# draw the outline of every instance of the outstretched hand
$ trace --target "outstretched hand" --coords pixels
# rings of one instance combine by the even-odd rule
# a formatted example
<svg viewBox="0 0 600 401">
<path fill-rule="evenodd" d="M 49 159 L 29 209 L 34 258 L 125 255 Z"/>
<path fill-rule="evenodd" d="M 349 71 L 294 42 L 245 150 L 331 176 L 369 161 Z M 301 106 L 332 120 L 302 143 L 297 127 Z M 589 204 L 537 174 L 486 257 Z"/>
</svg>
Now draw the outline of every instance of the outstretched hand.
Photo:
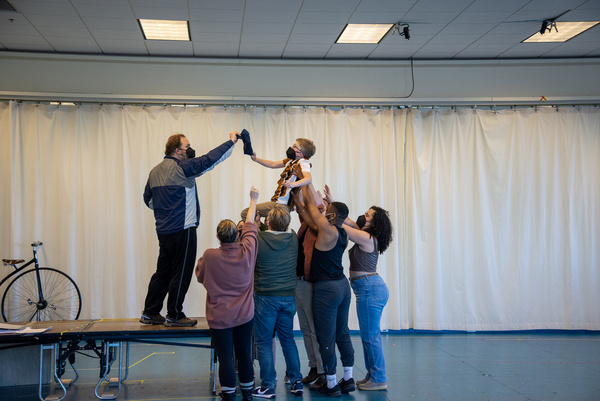
<svg viewBox="0 0 600 401">
<path fill-rule="evenodd" d="M 325 183 L 324 190 L 325 198 L 329 204 L 333 203 L 334 201 L 333 197 L 332 196 L 331 191 L 328 185 L 326 184 Z"/>
<path fill-rule="evenodd" d="M 236 143 L 238 139 L 241 135 L 240 133 L 236 131 L 232 131 L 229 135 L 230 140 L 235 144 Z"/>
<path fill-rule="evenodd" d="M 251 156 L 251 160 L 254 161 L 256 161 L 257 157 L 255 152 L 253 152 Z"/>
<path fill-rule="evenodd" d="M 259 196 L 259 191 L 253 186 L 252 185 L 250 192 L 250 196 L 251 200 L 258 200 Z"/>
</svg>

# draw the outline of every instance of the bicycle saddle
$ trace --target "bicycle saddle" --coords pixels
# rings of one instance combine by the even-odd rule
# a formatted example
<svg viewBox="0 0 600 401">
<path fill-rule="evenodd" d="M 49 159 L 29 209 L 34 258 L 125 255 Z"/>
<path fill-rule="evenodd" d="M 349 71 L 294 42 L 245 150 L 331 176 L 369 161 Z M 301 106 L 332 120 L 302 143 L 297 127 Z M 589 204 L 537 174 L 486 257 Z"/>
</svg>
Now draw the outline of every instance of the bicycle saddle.
<svg viewBox="0 0 600 401">
<path fill-rule="evenodd" d="M 22 263 L 25 261 L 22 259 L 2 259 L 2 261 L 4 264 L 5 265 L 13 265 Z"/>
</svg>

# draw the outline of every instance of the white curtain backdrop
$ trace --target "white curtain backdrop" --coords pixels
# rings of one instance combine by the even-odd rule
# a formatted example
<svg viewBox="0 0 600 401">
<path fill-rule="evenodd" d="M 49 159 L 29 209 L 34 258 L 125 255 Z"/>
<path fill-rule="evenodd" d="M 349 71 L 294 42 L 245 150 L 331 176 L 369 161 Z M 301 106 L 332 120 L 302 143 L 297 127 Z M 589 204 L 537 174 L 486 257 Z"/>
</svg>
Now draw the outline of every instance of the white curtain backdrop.
<svg viewBox="0 0 600 401">
<path fill-rule="evenodd" d="M 375 204 L 389 210 L 395 230 L 393 243 L 380 259 L 378 270 L 390 287 L 390 299 L 382 320 L 383 329 L 472 330 L 576 329 L 600 330 L 600 257 L 596 247 L 600 242 L 600 111 L 599 107 L 492 110 L 466 109 L 458 110 L 360 109 L 237 107 L 184 107 L 99 105 L 55 106 L 0 102 L 0 145 L 3 150 L 0 177 L 0 256 L 30 258 L 30 242 L 42 240 L 41 264 L 64 270 L 77 281 L 83 296 L 82 318 L 117 318 L 140 316 L 149 279 L 155 268 L 158 248 L 153 215 L 141 199 L 149 170 L 162 160 L 166 138 L 177 131 L 185 134 L 200 155 L 228 139 L 228 132 L 248 128 L 258 157 L 279 160 L 298 136 L 312 139 L 318 149 L 312 161 L 313 182 L 319 190 L 328 183 L 336 199 L 347 203 L 354 218 Z M 214 230 L 221 219 L 239 220 L 239 212 L 248 204 L 248 191 L 253 184 L 261 191 L 260 202 L 270 199 L 280 172 L 264 168 L 243 155 L 241 140 L 230 158 L 197 180 L 202 214 L 199 230 L 198 257 L 206 248 L 218 246 Z M 184 305 L 189 316 L 204 316 L 205 289 L 193 280 Z M 351 329 L 359 329 L 353 304 L 350 314 Z M 299 225 L 294 215 L 293 229 Z"/>
</svg>

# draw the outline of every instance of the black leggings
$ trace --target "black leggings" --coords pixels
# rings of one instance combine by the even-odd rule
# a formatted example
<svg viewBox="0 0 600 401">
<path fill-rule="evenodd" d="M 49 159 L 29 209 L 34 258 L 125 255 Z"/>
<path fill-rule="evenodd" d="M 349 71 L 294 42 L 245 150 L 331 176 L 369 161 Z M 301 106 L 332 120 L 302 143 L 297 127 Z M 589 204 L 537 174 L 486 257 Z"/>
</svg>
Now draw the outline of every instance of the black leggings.
<svg viewBox="0 0 600 401">
<path fill-rule="evenodd" d="M 254 378 L 252 351 L 252 342 L 253 320 L 235 327 L 224 329 L 210 329 L 213 345 L 219 361 L 219 378 L 221 386 L 235 388 L 236 386 L 236 380 L 233 362 L 233 351 L 235 347 L 235 355 L 238 361 L 238 373 L 240 383 L 246 383 L 253 382 Z"/>
</svg>

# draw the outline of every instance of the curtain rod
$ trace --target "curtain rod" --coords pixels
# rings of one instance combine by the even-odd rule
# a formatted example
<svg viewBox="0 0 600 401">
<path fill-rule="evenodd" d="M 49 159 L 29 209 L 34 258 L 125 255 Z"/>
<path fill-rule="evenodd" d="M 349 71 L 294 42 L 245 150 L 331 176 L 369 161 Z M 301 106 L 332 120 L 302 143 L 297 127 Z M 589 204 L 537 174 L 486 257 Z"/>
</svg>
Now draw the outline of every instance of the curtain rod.
<svg viewBox="0 0 600 401">
<path fill-rule="evenodd" d="M 59 101 L 37 100 L 3 99 L 1 101 L 13 101 L 20 104 L 31 104 L 65 106 L 96 105 L 102 106 L 107 105 L 130 106 L 153 107 L 160 106 L 164 107 L 203 108 L 212 107 L 235 108 L 251 108 L 314 109 L 318 108 L 375 110 L 382 109 L 461 109 L 484 109 L 497 110 L 521 108 L 575 107 L 600 107 L 600 102 L 566 102 L 520 103 L 466 103 L 446 104 L 442 103 L 418 104 L 365 104 L 361 105 L 353 104 L 334 103 L 314 104 L 252 104 L 230 103 L 181 103 L 159 102 L 121 102 L 99 101 Z"/>
</svg>

